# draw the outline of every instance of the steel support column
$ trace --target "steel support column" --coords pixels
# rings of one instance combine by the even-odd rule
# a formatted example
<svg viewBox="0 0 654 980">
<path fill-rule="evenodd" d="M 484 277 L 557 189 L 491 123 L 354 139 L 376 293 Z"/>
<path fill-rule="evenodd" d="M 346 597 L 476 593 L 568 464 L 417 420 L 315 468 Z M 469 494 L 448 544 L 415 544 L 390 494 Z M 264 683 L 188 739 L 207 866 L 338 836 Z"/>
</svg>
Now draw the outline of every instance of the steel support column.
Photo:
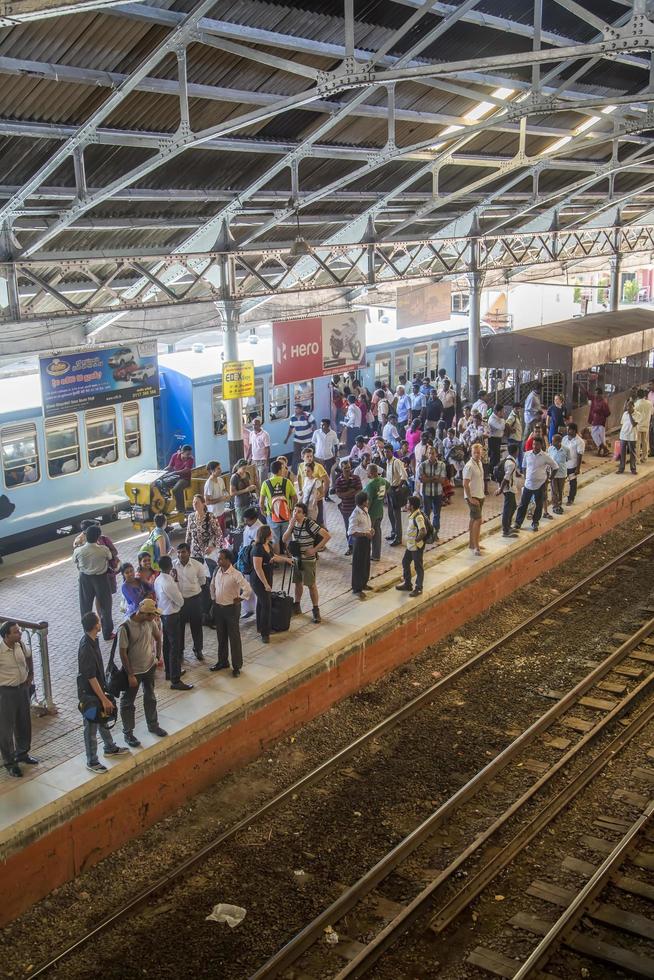
<svg viewBox="0 0 654 980">
<path fill-rule="evenodd" d="M 617 250 L 610 261 L 609 309 L 613 312 L 618 311 L 621 297 L 620 281 L 622 262 L 622 254 Z"/>
<path fill-rule="evenodd" d="M 224 402 L 226 412 L 228 446 L 230 469 L 234 466 L 236 462 L 244 456 L 242 412 L 242 399 L 229 399 Z M 224 303 L 223 332 L 223 341 L 224 361 L 239 361 L 238 339 L 240 310 L 240 304 L 228 300 Z"/>
<path fill-rule="evenodd" d="M 484 277 L 484 273 L 479 270 L 479 240 L 475 238 L 470 240 L 470 257 L 469 270 L 467 276 L 470 290 L 469 299 L 468 352 L 468 398 L 471 402 L 476 399 L 480 385 L 481 314 L 481 296 Z"/>
</svg>

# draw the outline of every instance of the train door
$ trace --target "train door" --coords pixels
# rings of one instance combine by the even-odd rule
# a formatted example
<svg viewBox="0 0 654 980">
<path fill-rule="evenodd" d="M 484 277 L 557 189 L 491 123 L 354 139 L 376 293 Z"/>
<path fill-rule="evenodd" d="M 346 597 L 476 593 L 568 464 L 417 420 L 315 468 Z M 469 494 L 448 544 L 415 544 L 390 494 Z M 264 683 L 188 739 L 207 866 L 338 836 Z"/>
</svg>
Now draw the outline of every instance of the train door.
<svg viewBox="0 0 654 980">
<path fill-rule="evenodd" d="M 406 385 L 410 380 L 409 370 L 410 370 L 410 349 L 399 349 L 394 352 L 394 358 L 393 385 L 395 388 L 399 385 Z"/>
</svg>

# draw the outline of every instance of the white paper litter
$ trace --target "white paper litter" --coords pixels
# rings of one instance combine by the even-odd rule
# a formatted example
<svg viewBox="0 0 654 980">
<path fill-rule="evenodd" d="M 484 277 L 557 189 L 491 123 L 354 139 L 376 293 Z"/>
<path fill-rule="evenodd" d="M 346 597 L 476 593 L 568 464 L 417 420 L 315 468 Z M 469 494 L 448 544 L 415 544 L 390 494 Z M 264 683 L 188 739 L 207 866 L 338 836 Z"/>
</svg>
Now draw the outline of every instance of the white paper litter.
<svg viewBox="0 0 654 980">
<path fill-rule="evenodd" d="M 246 914 L 246 909 L 234 905 L 223 903 L 219 903 L 213 909 L 211 913 L 207 916 L 205 921 L 213 921 L 228 924 L 232 929 L 242 922 Z"/>
</svg>

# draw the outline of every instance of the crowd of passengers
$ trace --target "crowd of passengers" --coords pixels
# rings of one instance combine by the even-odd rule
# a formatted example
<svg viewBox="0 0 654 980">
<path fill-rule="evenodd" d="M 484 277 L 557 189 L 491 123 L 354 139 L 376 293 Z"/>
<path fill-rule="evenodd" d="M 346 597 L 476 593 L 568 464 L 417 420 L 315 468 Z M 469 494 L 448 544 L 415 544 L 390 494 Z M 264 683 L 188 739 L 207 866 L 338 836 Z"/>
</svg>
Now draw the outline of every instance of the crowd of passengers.
<svg viewBox="0 0 654 980">
<path fill-rule="evenodd" d="M 335 427 L 327 417 L 318 421 L 298 403 L 285 436 L 290 452 L 271 460 L 271 439 L 257 416 L 246 429 L 246 453 L 227 474 L 218 461 L 209 461 L 203 493 L 196 493 L 185 521 L 185 540 L 174 546 L 162 513 L 139 552 L 136 564 L 121 562 L 116 547 L 97 522 L 86 521 L 74 542 L 73 561 L 77 567 L 82 633 L 78 656 L 78 689 L 88 768 L 97 773 L 107 772 L 96 751 L 99 733 L 106 756 L 123 754 L 142 745 L 135 732 L 137 694 L 141 689 L 147 729 L 158 738 L 167 736 L 158 719 L 154 679 L 161 666 L 172 690 L 191 691 L 183 664 L 188 632 L 196 660 L 204 662 L 204 628 L 216 629 L 218 656 L 210 671 L 229 670 L 237 679 L 243 667 L 241 623 L 253 616 L 263 644 L 277 628 L 276 603 L 293 603 L 288 615 L 301 615 L 304 589 L 310 594 L 312 622 L 321 623 L 318 586 L 319 556 L 332 538 L 326 526 L 326 506 L 337 508 L 343 521 L 353 594 L 363 600 L 370 589 L 371 564 L 382 560 L 385 515 L 388 548 L 402 548 L 403 582 L 395 587 L 415 598 L 423 592 L 425 546 L 438 543 L 442 512 L 460 486 L 469 510 L 469 549 L 473 559 L 483 555 L 480 533 L 485 498 L 492 493 L 503 498 L 501 525 L 504 538 L 517 537 L 528 517 L 532 531 L 574 504 L 584 456 L 591 446 L 599 456 L 615 456 L 622 474 L 628 458 L 631 473 L 654 452 L 654 381 L 630 391 L 616 429 L 620 436 L 610 449 L 606 430 L 612 410 L 601 388 L 589 398 L 587 427 L 581 435 L 560 395 L 543 405 L 541 384 L 535 384 L 523 404 L 494 404 L 482 390 L 474 402 L 462 405 L 446 372 L 440 369 L 437 379 L 417 378 L 392 390 L 385 384 L 373 392 L 335 378 L 333 388 Z M 33 664 L 17 623 L 5 622 L 0 628 L 0 752 L 8 774 L 20 778 L 23 765 L 38 765 L 31 753 L 30 691 L 33 685 Z M 159 486 L 182 514 L 195 463 L 192 446 L 184 445 L 172 455 Z M 111 645 L 112 677 L 121 676 L 119 697 L 108 693 L 108 675 L 99 640 L 101 635 Z M 292 598 L 273 590 L 273 568 L 286 569 L 293 584 Z M 117 591 L 124 622 L 114 631 L 113 608 Z M 115 743 L 111 728 L 119 717 L 125 745 Z"/>
</svg>

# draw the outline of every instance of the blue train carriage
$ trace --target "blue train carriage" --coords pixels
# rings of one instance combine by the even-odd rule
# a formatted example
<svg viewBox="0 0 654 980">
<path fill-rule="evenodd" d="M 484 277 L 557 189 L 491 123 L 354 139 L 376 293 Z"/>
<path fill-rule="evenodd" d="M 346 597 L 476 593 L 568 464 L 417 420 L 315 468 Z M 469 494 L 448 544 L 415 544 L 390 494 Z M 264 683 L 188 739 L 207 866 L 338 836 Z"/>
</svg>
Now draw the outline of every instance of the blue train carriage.
<svg viewBox="0 0 654 980">
<path fill-rule="evenodd" d="M 159 462 L 163 466 L 178 447 L 184 443 L 192 444 L 196 461 L 201 464 L 213 459 L 220 461 L 224 471 L 228 471 L 229 461 L 225 404 L 222 399 L 222 347 L 205 348 L 198 344 L 194 349 L 160 356 L 160 395 L 158 411 Z M 248 425 L 257 414 L 271 437 L 271 457 L 288 452 L 291 444 L 284 445 L 288 422 L 297 401 L 318 420 L 330 414 L 330 378 L 310 379 L 290 385 L 273 385 L 271 364 L 272 344 L 271 338 L 261 338 L 255 345 L 246 340 L 239 344 L 239 360 L 254 360 L 255 370 L 255 395 L 243 401 L 243 422 Z"/>
<path fill-rule="evenodd" d="M 35 374 L 4 380 L 2 406 L 0 410 L 0 461 L 2 469 L 2 494 L 0 498 L 0 551 L 7 553 L 52 536 L 63 529 L 77 527 L 82 519 L 94 517 L 111 518 L 127 505 L 124 483 L 136 466 L 156 467 L 154 405 L 150 398 L 44 419 L 39 376 Z"/>
</svg>

